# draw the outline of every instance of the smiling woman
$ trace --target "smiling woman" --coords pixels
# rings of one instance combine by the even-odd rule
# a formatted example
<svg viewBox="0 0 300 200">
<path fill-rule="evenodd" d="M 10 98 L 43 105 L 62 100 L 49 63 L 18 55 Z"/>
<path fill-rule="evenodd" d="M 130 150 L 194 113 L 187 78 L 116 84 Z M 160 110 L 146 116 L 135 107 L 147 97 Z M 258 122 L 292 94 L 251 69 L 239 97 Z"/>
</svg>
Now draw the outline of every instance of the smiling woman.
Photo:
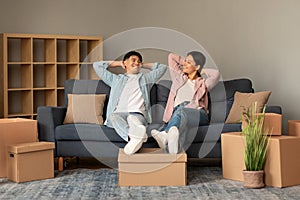
<svg viewBox="0 0 300 200">
<path fill-rule="evenodd" d="M 216 85 L 220 77 L 218 70 L 210 69 L 202 70 L 206 60 L 206 58 L 201 52 L 193 51 L 188 53 L 186 59 L 173 53 L 169 54 L 169 63 L 170 73 L 172 80 L 171 92 L 170 92 L 164 115 L 164 122 L 166 123 L 159 131 L 155 129 L 151 131 L 152 136 L 155 138 L 160 148 L 168 149 L 169 153 L 176 154 L 184 148 L 185 144 L 185 138 L 188 121 L 189 121 L 188 116 L 192 116 L 197 119 L 192 126 L 198 126 L 198 124 L 208 124 L 209 120 L 208 113 L 208 91 Z M 205 74 L 207 78 L 203 78 L 201 74 Z M 184 65 L 181 70 L 180 65 Z"/>
</svg>

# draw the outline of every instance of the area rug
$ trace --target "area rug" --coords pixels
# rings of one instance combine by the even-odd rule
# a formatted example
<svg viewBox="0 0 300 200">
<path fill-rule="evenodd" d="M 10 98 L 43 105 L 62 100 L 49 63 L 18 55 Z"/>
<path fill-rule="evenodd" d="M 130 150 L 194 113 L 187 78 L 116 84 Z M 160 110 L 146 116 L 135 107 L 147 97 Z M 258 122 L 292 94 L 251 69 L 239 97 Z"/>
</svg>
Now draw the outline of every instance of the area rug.
<svg viewBox="0 0 300 200">
<path fill-rule="evenodd" d="M 114 169 L 82 169 L 66 170 L 57 174 L 55 178 L 51 179 L 16 184 L 6 179 L 0 179 L 0 200 L 13 199 L 26 199 L 30 200 L 37 199 L 41 200 L 64 199 L 80 199 L 84 200 L 93 199 L 147 199 L 151 200 L 158 199 L 235 199 L 268 199 L 272 200 L 279 199 L 300 199 L 300 186 L 296 186 L 283 188 L 266 187 L 262 189 L 245 189 L 241 182 L 228 180 L 222 178 L 222 169 L 219 167 L 188 167 L 188 185 L 179 187 L 118 187 L 118 171 Z"/>
</svg>

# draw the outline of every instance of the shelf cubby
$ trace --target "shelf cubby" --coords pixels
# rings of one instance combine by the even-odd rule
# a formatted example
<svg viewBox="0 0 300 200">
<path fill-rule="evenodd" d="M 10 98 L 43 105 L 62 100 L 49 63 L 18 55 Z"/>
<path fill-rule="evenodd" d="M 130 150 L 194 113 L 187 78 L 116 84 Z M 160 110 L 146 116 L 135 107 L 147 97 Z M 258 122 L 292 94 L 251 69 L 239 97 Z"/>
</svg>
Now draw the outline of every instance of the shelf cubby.
<svg viewBox="0 0 300 200">
<path fill-rule="evenodd" d="M 79 60 L 79 40 L 77 39 L 58 39 L 57 42 L 57 62 L 78 62 Z"/>
<path fill-rule="evenodd" d="M 28 64 L 8 64 L 8 89 L 20 88 L 22 89 L 27 88 L 31 88 L 32 86 L 32 65 Z"/>
<path fill-rule="evenodd" d="M 33 88 L 47 88 L 45 89 L 51 88 L 55 88 L 56 86 L 56 65 L 54 64 L 34 64 L 33 67 Z"/>
<path fill-rule="evenodd" d="M 59 87 L 63 87 L 64 85 L 65 80 L 70 79 L 78 79 L 79 77 L 79 64 L 57 64 L 57 86 Z"/>
<path fill-rule="evenodd" d="M 34 38 L 33 41 L 33 62 L 39 62 L 54 63 L 56 59 L 56 40 L 54 39 L 46 39 Z"/>
<path fill-rule="evenodd" d="M 19 63 L 24 62 L 31 62 L 32 58 L 32 39 L 30 38 L 16 38 L 12 37 L 14 38 L 9 38 L 7 41 L 7 48 L 8 62 L 15 62 Z"/>
<path fill-rule="evenodd" d="M 57 106 L 65 106 L 65 102 L 64 89 L 58 89 L 57 92 Z"/>
<path fill-rule="evenodd" d="M 36 113 L 39 106 L 56 106 L 56 93 L 55 89 L 50 89 L 52 90 L 34 90 L 33 93 L 33 109 L 34 113 Z"/>
<path fill-rule="evenodd" d="M 80 40 L 80 62 L 85 63 L 89 63 L 101 60 L 102 58 L 102 41 L 96 40 Z"/>
<path fill-rule="evenodd" d="M 93 64 L 81 64 L 80 67 L 80 79 L 99 79 L 99 77 L 96 73 L 93 67 Z"/>
<path fill-rule="evenodd" d="M 32 112 L 32 91 L 30 90 L 25 90 L 21 91 L 9 91 L 8 94 L 8 115 L 30 115 Z"/>
</svg>

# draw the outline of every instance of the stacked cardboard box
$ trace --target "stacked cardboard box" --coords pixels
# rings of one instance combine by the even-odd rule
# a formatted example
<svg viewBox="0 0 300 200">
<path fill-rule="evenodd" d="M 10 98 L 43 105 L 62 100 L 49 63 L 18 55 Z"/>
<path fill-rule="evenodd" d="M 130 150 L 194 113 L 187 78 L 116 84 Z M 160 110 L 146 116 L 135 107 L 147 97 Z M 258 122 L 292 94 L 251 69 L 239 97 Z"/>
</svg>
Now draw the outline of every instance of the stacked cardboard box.
<svg viewBox="0 0 300 200">
<path fill-rule="evenodd" d="M 288 135 L 293 136 L 298 136 L 299 138 L 300 134 L 300 120 L 288 120 Z"/>
<path fill-rule="evenodd" d="M 187 156 L 185 152 L 182 152 L 178 154 L 169 154 L 160 149 L 154 148 L 144 148 L 139 152 L 132 155 L 126 155 L 123 149 L 119 150 L 118 160 L 119 166 L 119 186 L 182 186 L 186 185 L 187 174 L 186 169 Z"/>
<path fill-rule="evenodd" d="M 37 125 L 37 121 L 36 120 L 17 118 L 13 118 L 9 119 L 0 119 L 0 178 L 3 177 L 7 177 L 7 146 L 14 144 L 29 142 L 34 142 L 38 141 Z"/>
<path fill-rule="evenodd" d="M 38 180 L 50 178 L 54 178 L 54 159 L 53 150 L 55 146 L 53 142 L 35 142 L 31 143 L 25 143 L 8 146 L 8 178 L 15 182 L 25 182 L 34 180 Z"/>
<path fill-rule="evenodd" d="M 282 133 L 282 116 L 281 114 L 271 113 L 265 113 L 263 125 L 263 132 L 266 133 L 266 131 L 268 135 L 281 135 Z M 246 125 L 246 123 L 243 119 L 242 124 L 242 128 L 243 130 Z M 259 113 L 258 113 L 257 115 L 263 115 Z"/>
<path fill-rule="evenodd" d="M 282 187 L 291 186 L 300 184 L 300 157 L 297 155 L 300 151 L 300 137 L 290 136 L 272 136 L 270 139 L 265 166 L 264 165 L 265 177 L 265 183 L 267 186 Z M 244 153 L 245 145 L 244 136 L 239 132 L 234 133 L 223 133 L 221 137 L 222 149 L 222 161 L 223 177 L 227 179 L 243 181 L 243 176 L 242 172 L 245 168 L 244 161 Z"/>
</svg>

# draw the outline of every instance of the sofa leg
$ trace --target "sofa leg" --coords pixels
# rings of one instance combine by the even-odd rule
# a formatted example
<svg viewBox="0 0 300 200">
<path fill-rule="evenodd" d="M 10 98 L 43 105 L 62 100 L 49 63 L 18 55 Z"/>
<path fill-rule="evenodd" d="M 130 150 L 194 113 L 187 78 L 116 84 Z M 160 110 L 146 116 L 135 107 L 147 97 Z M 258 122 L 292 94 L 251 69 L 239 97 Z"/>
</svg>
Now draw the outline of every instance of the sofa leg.
<svg viewBox="0 0 300 200">
<path fill-rule="evenodd" d="M 59 157 L 58 160 L 58 171 L 63 171 L 64 165 L 64 158 L 63 157 Z"/>
</svg>

